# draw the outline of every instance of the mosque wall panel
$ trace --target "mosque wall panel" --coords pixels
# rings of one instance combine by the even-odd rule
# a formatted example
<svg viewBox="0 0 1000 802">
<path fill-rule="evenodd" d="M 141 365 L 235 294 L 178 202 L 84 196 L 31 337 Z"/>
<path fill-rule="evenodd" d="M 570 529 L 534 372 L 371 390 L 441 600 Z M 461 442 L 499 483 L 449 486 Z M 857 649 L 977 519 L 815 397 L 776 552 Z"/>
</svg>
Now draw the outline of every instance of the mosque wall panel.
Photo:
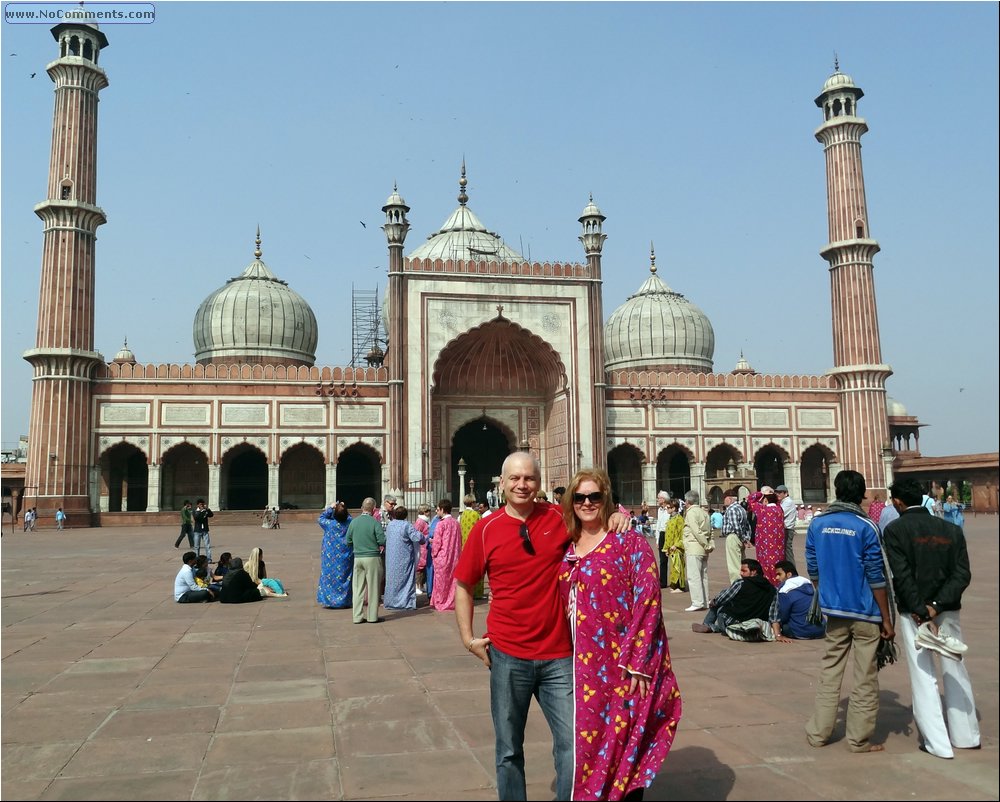
<svg viewBox="0 0 1000 802">
<path fill-rule="evenodd" d="M 385 406 L 381 405 L 369 404 L 359 405 L 337 404 L 336 409 L 336 426 L 341 427 L 361 426 L 368 428 L 375 426 L 379 427 L 383 426 Z"/>
<path fill-rule="evenodd" d="M 620 427 L 639 427 L 644 428 L 647 426 L 646 419 L 646 410 L 642 407 L 625 407 L 611 406 L 606 409 L 606 423 L 609 430 Z"/>
<path fill-rule="evenodd" d="M 785 408 L 750 408 L 750 415 L 751 427 L 756 428 L 778 428 L 785 429 L 789 428 L 789 410 Z"/>
<path fill-rule="evenodd" d="M 211 404 L 160 403 L 160 421 L 162 426 L 190 425 L 203 426 L 211 424 Z"/>
<path fill-rule="evenodd" d="M 270 424 L 270 404 L 246 404 L 224 403 L 221 406 L 221 425 L 226 426 L 235 426 L 256 425 L 265 426 Z"/>
<path fill-rule="evenodd" d="M 831 409 L 804 409 L 800 408 L 796 410 L 798 423 L 798 428 L 813 428 L 830 429 L 835 428 L 836 424 L 835 417 L 835 410 Z"/>
<path fill-rule="evenodd" d="M 104 402 L 99 404 L 99 418 L 100 424 L 129 425 L 150 425 L 150 403 L 126 403 Z"/>
<path fill-rule="evenodd" d="M 668 408 L 669 407 L 655 407 L 654 414 L 655 425 L 659 428 L 679 428 L 691 429 L 695 428 L 695 411 L 693 407 Z"/>
<path fill-rule="evenodd" d="M 722 427 L 726 428 L 739 427 L 743 427 L 743 410 L 740 408 L 707 408 L 703 410 L 703 419 L 705 428 L 718 428 Z"/>
<path fill-rule="evenodd" d="M 320 404 L 295 404 L 279 402 L 279 425 L 286 426 L 306 425 L 313 426 L 317 425 L 325 426 L 327 419 L 327 406 Z"/>
</svg>

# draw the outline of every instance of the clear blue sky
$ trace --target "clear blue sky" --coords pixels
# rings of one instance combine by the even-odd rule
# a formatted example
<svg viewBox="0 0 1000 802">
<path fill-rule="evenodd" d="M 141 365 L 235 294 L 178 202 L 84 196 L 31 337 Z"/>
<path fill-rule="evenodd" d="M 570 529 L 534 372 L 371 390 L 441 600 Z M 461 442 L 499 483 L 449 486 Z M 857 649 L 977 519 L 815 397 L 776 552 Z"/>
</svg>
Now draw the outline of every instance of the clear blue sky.
<svg viewBox="0 0 1000 802">
<path fill-rule="evenodd" d="M 833 365 L 827 266 L 818 254 L 827 239 L 823 151 L 813 134 L 822 117 L 813 100 L 832 71 L 833 53 L 866 94 L 858 109 L 871 126 L 862 143 L 871 232 L 883 249 L 874 259 L 884 359 L 895 368 L 887 391 L 923 421 L 922 452 L 937 455 L 998 450 L 998 341 L 998 7 L 996 3 L 776 4 L 158 3 L 153 25 L 103 25 L 111 46 L 100 55 L 111 84 L 101 95 L 98 200 L 110 221 L 98 231 L 96 348 L 111 360 L 125 336 L 142 362 L 191 362 L 193 316 L 202 299 L 251 262 L 255 226 L 262 227 L 264 261 L 312 304 L 319 322 L 318 364 L 347 364 L 351 348 L 351 287 L 385 288 L 387 257 L 380 208 L 396 181 L 411 210 L 407 253 L 438 228 L 455 206 L 460 159 L 468 162 L 470 206 L 487 226 L 537 261 L 584 261 L 577 219 L 591 192 L 606 215 L 604 310 L 607 317 L 646 278 L 652 239 L 661 277 L 708 314 L 716 333 L 715 370 L 731 371 L 742 351 L 758 373 L 823 373 Z M 27 431 L 32 374 L 20 354 L 34 345 L 42 237 L 32 206 L 45 197 L 53 97 L 44 66 L 58 55 L 47 26 L 2 24 L 2 438 L 6 445 Z"/>
</svg>

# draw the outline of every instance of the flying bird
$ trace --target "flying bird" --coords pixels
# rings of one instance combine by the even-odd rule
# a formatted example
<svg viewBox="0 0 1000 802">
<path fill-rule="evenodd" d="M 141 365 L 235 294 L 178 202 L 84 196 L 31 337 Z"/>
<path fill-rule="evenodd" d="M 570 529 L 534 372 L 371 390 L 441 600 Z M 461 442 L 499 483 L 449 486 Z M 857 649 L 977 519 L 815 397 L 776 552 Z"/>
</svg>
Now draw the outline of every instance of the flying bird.
<svg viewBox="0 0 1000 802">
<path fill-rule="evenodd" d="M 304 255 L 304 258 L 311 260 L 311 257 L 307 256 L 309 255 Z"/>
<path fill-rule="evenodd" d="M 35 77 L 37 73 L 35 73 L 33 72 L 30 76 L 30 78 L 34 78 Z"/>
<path fill-rule="evenodd" d="M 359 221 L 361 225 L 365 228 L 367 228 L 366 224 L 362 221 Z"/>
</svg>

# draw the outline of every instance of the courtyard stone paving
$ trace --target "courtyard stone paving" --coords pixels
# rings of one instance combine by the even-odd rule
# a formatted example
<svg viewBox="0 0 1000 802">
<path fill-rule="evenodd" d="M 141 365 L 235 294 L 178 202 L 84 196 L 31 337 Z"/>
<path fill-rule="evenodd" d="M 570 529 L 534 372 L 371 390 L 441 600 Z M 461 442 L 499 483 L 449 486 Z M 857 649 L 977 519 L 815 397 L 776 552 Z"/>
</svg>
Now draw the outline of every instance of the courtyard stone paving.
<svg viewBox="0 0 1000 802">
<path fill-rule="evenodd" d="M 284 524 L 280 531 L 224 525 L 212 530 L 213 552 L 246 556 L 253 546 L 262 546 L 270 574 L 283 580 L 292 598 L 249 605 L 177 605 L 171 597 L 182 551 L 172 547 L 177 528 L 41 530 L 31 535 L 8 529 L 2 539 L 2 789 L 2 799 L 202 800 L 395 799 L 496 799 L 487 671 L 459 642 L 453 616 L 424 607 L 408 613 L 386 612 L 384 624 L 353 626 L 350 611 L 321 609 L 315 602 L 321 532 L 316 524 Z M 881 705 L 876 738 L 887 745 L 883 754 L 855 755 L 846 751 L 841 721 L 836 742 L 820 750 L 807 746 L 802 729 L 812 704 L 822 642 L 747 644 L 691 633 L 687 594 L 664 594 L 664 610 L 685 711 L 675 743 L 646 800 L 745 799 L 998 799 L 998 527 L 996 515 L 966 521 L 974 578 L 964 600 L 963 626 L 982 729 L 983 747 L 946 762 L 918 751 L 905 662 L 881 671 Z M 529 800 L 553 798 L 550 741 L 544 720 L 533 707 L 526 743 Z M 725 561 L 720 549 L 709 562 L 713 595 L 725 585 Z M 486 604 L 477 607 L 477 631 L 482 632 Z M 804 537 L 796 541 L 800 563 Z"/>
</svg>

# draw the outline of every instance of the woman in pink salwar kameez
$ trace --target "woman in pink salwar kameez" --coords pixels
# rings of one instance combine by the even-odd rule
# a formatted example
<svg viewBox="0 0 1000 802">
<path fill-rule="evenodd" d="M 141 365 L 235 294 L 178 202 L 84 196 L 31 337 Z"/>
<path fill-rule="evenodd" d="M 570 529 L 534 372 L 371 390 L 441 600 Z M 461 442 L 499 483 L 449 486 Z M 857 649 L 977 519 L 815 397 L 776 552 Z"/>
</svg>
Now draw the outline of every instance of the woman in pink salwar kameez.
<svg viewBox="0 0 1000 802">
<path fill-rule="evenodd" d="M 440 518 L 436 526 L 431 544 L 431 553 L 433 565 L 433 583 L 430 604 L 435 610 L 455 610 L 455 585 L 454 572 L 462 550 L 462 535 L 459 523 L 451 514 L 452 506 L 450 499 L 442 499 L 437 505 L 437 513 Z"/>
<path fill-rule="evenodd" d="M 606 800 L 641 799 L 642 791 L 652 783 L 673 742 L 682 709 L 680 693 L 672 670 L 663 617 L 657 561 L 646 539 L 635 531 L 609 534 L 607 523 L 613 510 L 610 481 L 605 471 L 588 469 L 576 474 L 563 497 L 563 509 L 572 541 L 560 573 L 560 590 L 567 607 L 574 641 L 575 741 L 574 800 Z"/>
</svg>

